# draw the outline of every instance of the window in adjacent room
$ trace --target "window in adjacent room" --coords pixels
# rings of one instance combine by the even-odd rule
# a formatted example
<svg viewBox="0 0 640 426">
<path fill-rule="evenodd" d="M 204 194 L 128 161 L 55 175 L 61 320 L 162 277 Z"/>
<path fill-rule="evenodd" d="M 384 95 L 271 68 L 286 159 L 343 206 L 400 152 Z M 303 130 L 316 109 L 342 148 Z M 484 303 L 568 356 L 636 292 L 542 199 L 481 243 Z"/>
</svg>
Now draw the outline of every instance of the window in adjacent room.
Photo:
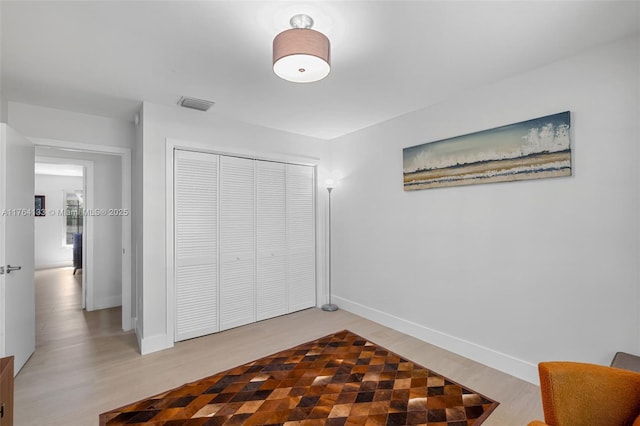
<svg viewBox="0 0 640 426">
<path fill-rule="evenodd" d="M 83 228 L 83 196 L 82 191 L 76 191 L 74 192 L 65 192 L 64 202 L 65 200 L 65 227 L 66 245 L 74 245 L 74 234 L 82 234 Z"/>
</svg>

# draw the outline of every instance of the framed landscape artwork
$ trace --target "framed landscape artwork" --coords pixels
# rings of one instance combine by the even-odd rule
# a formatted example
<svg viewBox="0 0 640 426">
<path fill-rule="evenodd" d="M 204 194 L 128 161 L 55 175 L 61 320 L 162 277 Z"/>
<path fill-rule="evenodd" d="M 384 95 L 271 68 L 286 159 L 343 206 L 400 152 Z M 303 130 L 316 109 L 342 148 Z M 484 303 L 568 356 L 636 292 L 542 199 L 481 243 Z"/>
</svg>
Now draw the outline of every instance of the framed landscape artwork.
<svg viewBox="0 0 640 426">
<path fill-rule="evenodd" d="M 403 161 L 404 189 L 408 191 L 440 187 L 570 176 L 571 172 L 570 112 L 568 111 L 474 133 L 419 145 L 403 149 Z"/>
</svg>

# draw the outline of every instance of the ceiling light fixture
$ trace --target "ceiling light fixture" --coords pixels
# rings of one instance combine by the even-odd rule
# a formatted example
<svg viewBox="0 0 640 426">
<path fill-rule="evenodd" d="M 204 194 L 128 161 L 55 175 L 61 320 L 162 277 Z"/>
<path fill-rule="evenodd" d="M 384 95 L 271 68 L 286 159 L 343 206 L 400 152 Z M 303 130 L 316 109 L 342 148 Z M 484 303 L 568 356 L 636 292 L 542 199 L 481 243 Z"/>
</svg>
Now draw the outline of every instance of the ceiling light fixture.
<svg viewBox="0 0 640 426">
<path fill-rule="evenodd" d="M 277 35 L 273 41 L 273 71 L 281 78 L 292 82 L 305 83 L 318 81 L 326 77 L 330 71 L 330 40 L 323 34 L 310 28 L 313 26 L 313 19 L 307 15 L 299 14 L 292 17 L 290 21 L 292 29 L 286 30 Z"/>
</svg>

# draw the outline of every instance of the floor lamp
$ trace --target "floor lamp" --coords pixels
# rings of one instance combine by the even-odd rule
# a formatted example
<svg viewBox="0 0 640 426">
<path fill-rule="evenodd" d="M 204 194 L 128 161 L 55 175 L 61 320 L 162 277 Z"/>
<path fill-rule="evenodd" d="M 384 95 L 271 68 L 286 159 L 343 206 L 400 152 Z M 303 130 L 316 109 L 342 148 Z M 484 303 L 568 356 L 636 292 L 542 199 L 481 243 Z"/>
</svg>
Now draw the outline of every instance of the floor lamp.
<svg viewBox="0 0 640 426">
<path fill-rule="evenodd" d="M 331 193 L 333 189 L 334 184 L 333 180 L 327 180 L 325 183 L 328 194 L 328 289 L 329 303 L 322 306 L 321 310 L 332 312 L 338 310 L 338 306 L 331 303 Z"/>
</svg>

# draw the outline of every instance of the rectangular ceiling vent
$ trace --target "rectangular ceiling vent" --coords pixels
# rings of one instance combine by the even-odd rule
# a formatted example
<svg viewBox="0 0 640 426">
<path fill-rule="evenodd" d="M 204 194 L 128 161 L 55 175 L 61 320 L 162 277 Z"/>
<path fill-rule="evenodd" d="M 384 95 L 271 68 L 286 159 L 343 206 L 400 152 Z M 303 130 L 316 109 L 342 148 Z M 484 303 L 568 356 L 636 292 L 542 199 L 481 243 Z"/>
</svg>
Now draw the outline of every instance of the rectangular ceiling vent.
<svg viewBox="0 0 640 426">
<path fill-rule="evenodd" d="M 213 104 L 214 106 L 214 102 L 195 98 L 188 97 L 182 96 L 178 102 L 178 106 L 179 105 L 183 107 L 197 110 L 202 111 L 208 111 Z"/>
</svg>

